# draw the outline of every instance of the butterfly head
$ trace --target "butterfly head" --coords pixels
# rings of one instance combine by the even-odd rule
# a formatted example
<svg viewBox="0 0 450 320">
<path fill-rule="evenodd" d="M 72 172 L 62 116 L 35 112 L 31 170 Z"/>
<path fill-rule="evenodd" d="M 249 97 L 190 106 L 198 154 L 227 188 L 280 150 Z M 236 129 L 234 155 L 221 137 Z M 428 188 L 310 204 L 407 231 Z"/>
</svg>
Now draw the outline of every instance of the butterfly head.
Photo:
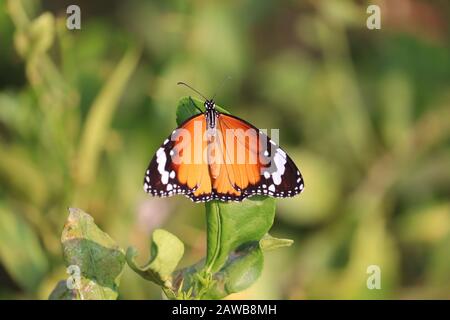
<svg viewBox="0 0 450 320">
<path fill-rule="evenodd" d="M 209 99 L 207 99 L 204 104 L 205 108 L 205 117 L 209 128 L 211 129 L 215 129 L 216 125 L 216 118 L 217 118 L 219 114 L 216 110 L 215 107 L 215 103 L 213 99 L 207 100 Z"/>
<path fill-rule="evenodd" d="M 206 100 L 204 104 L 205 108 L 207 111 L 212 110 L 216 109 L 215 108 L 215 103 L 213 99 L 209 100 Z"/>
</svg>

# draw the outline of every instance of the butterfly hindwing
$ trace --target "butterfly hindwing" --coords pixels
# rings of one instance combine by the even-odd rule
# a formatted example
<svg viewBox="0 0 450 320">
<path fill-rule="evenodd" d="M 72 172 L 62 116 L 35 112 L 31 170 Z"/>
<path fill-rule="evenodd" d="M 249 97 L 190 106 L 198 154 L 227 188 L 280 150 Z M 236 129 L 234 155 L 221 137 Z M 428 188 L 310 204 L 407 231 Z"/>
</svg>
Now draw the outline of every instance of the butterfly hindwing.
<svg viewBox="0 0 450 320">
<path fill-rule="evenodd" d="M 144 180 L 144 190 L 154 196 L 165 197 L 177 194 L 189 194 L 190 190 L 187 186 L 179 183 L 176 177 L 176 173 L 173 167 L 171 159 L 170 152 L 173 148 L 176 142 L 171 140 L 171 136 L 169 136 L 159 148 L 150 163 L 147 169 Z"/>
</svg>

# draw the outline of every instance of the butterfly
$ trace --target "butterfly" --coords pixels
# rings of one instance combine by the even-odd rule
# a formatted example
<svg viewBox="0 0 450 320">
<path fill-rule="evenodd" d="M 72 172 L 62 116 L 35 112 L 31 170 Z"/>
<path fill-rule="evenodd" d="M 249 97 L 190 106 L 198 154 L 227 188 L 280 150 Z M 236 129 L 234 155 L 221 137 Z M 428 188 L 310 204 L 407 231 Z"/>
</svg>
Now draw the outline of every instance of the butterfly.
<svg viewBox="0 0 450 320">
<path fill-rule="evenodd" d="M 292 159 L 272 140 L 265 133 L 246 121 L 227 113 L 217 110 L 214 99 L 205 99 L 204 105 L 205 111 L 199 109 L 193 100 L 189 98 L 191 102 L 199 112 L 186 120 L 163 142 L 152 159 L 146 171 L 144 179 L 144 191 L 154 196 L 165 197 L 179 194 L 184 195 L 195 202 L 206 202 L 211 200 L 230 201 L 241 201 L 253 195 L 263 195 L 281 198 L 286 197 L 292 197 L 302 192 L 304 188 L 304 183 L 302 175 Z M 188 85 L 180 82 L 195 91 L 200 93 Z"/>
</svg>

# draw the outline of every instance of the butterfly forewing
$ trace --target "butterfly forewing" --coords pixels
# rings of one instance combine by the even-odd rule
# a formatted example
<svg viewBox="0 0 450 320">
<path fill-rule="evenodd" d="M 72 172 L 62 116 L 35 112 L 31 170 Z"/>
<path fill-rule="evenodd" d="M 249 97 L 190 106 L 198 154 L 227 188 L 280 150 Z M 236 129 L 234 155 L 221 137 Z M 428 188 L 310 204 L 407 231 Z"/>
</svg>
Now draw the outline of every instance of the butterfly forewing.
<svg viewBox="0 0 450 320">
<path fill-rule="evenodd" d="M 155 196 L 165 197 L 177 194 L 181 194 L 185 195 L 194 201 L 208 200 L 211 193 L 210 182 L 207 163 L 201 160 L 195 159 L 195 142 L 193 139 L 196 126 L 201 132 L 205 122 L 204 115 L 200 114 L 192 117 L 186 121 L 167 138 L 157 151 L 149 165 L 144 180 L 144 190 L 149 193 Z M 205 144 L 200 141 L 202 149 Z"/>
</svg>

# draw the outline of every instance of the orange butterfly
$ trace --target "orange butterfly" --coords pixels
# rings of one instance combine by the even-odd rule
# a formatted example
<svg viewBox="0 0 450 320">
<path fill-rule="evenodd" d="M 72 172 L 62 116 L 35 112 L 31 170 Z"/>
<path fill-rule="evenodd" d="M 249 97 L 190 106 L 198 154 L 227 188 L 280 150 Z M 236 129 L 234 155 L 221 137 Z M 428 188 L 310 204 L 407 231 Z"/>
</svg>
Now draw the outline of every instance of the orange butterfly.
<svg viewBox="0 0 450 320">
<path fill-rule="evenodd" d="M 301 174 L 292 160 L 279 146 L 260 130 L 247 122 L 234 116 L 220 112 L 216 108 L 214 100 L 205 98 L 205 111 L 200 110 L 191 99 L 193 104 L 200 112 L 183 122 L 162 144 L 151 161 L 146 172 L 144 180 L 144 190 L 154 196 L 165 197 L 179 194 L 183 194 L 195 202 L 204 202 L 212 200 L 231 201 L 240 201 L 252 195 L 265 195 L 275 197 L 292 197 L 302 192 L 304 188 L 304 182 Z M 184 83 L 179 83 L 187 86 L 197 92 L 199 92 Z"/>
</svg>

